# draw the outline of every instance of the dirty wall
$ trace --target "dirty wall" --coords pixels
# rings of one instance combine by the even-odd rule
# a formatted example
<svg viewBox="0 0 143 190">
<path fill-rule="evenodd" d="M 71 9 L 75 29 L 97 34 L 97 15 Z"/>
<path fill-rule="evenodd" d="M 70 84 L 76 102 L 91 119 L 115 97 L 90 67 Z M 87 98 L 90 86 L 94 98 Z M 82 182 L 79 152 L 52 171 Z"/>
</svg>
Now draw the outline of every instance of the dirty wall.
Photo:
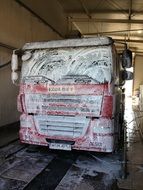
<svg viewBox="0 0 143 190">
<path fill-rule="evenodd" d="M 1 45 L 0 48 L 0 65 L 1 65 L 10 61 L 12 50 L 2 47 L 2 44 L 6 44 L 13 47 L 18 48 L 23 46 L 25 42 L 46 40 L 57 39 L 61 38 L 60 36 L 49 27 L 43 23 L 41 22 L 29 12 L 18 4 L 17 3 L 16 1 L 12 0 L 1 0 L 0 3 L 0 26 L 1 24 L 0 41 Z M 10 65 L 7 65 L 7 66 L 0 69 L 0 88 L 1 86 L 0 93 L 0 127 L 17 121 L 19 120 L 19 113 L 17 112 L 16 103 L 16 99 L 18 92 L 18 87 L 14 86 L 11 82 L 10 76 L 11 74 L 10 69 Z M 59 10 L 57 14 L 60 14 Z M 54 2 L 55 4 L 55 1 L 51 1 Z"/>
</svg>

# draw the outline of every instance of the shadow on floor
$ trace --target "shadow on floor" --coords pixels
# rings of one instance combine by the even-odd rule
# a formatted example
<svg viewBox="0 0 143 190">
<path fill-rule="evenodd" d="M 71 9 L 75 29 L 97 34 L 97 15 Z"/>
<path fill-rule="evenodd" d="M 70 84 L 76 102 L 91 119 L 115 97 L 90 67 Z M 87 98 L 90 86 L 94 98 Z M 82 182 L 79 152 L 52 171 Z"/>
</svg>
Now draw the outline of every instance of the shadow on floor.
<svg viewBox="0 0 143 190">
<path fill-rule="evenodd" d="M 10 124 L 0 127 L 0 148 L 4 146 L 17 139 L 18 139 L 18 135 L 20 123 L 19 122 L 15 122 L 15 123 Z"/>
</svg>

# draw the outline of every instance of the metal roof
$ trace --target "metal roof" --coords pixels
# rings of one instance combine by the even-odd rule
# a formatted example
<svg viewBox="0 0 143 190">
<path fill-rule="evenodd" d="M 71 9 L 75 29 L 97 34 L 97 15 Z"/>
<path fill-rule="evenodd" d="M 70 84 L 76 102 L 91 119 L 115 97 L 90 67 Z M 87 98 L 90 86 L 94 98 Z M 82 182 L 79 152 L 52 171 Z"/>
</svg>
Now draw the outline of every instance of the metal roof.
<svg viewBox="0 0 143 190">
<path fill-rule="evenodd" d="M 135 52 L 143 52 L 143 0 L 52 0 L 59 3 L 62 8 L 65 17 L 68 21 L 68 31 L 66 36 L 67 38 L 71 36 L 76 33 L 80 33 L 81 37 L 93 37 L 99 35 L 104 35 L 109 36 L 116 40 L 123 42 L 127 42 L 129 47 Z M 50 0 L 36 0 L 36 4 L 34 0 L 19 0 L 24 3 L 37 13 L 39 16 L 47 21 L 49 19 L 48 14 L 45 10 L 49 6 Z M 51 19 L 51 25 L 52 23 L 52 17 Z M 120 50 L 120 46 L 119 47 Z"/>
</svg>

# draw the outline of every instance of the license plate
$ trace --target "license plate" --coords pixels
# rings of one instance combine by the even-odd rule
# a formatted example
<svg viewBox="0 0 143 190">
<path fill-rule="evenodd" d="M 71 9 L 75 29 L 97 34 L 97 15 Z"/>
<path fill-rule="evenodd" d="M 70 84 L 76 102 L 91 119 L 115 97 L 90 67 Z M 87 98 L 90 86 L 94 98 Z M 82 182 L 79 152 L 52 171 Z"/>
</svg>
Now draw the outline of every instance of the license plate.
<svg viewBox="0 0 143 190">
<path fill-rule="evenodd" d="M 69 150 L 70 152 L 71 148 L 71 145 L 69 144 L 53 143 L 50 143 L 49 146 L 50 149 L 54 149 L 63 150 Z"/>
</svg>

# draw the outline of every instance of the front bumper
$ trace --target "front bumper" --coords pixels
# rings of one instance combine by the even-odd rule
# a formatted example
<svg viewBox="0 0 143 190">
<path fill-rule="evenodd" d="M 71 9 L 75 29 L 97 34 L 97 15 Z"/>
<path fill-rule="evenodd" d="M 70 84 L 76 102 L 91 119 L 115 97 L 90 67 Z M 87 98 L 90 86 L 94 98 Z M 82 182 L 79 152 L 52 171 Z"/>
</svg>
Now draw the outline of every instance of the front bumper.
<svg viewBox="0 0 143 190">
<path fill-rule="evenodd" d="M 77 135 L 71 135 L 71 133 L 66 133 L 62 135 L 60 132 L 59 135 L 55 126 L 55 134 L 53 130 L 51 134 L 45 131 L 45 133 L 41 132 L 38 128 L 42 126 L 37 126 L 37 122 L 34 118 L 34 116 L 30 115 L 22 114 L 20 120 L 21 120 L 20 135 L 20 139 L 22 143 L 34 144 L 38 145 L 49 146 L 49 140 L 47 143 L 47 139 L 57 141 L 57 142 L 62 140 L 65 144 L 71 141 L 73 142 L 71 146 L 72 149 L 83 150 L 93 151 L 102 152 L 113 152 L 114 150 L 114 140 L 113 121 L 110 119 L 105 118 L 93 119 L 85 118 L 84 117 L 85 121 L 82 121 L 82 127 L 84 124 L 84 126 L 81 133 L 79 133 L 79 137 L 76 132 L 75 134 Z M 41 120 L 43 118 L 44 122 L 45 120 L 45 116 L 41 116 Z M 70 128 L 70 130 L 73 129 L 74 128 Z M 57 120 L 57 115 L 56 118 Z M 44 123 L 45 126 L 45 121 Z"/>
</svg>

